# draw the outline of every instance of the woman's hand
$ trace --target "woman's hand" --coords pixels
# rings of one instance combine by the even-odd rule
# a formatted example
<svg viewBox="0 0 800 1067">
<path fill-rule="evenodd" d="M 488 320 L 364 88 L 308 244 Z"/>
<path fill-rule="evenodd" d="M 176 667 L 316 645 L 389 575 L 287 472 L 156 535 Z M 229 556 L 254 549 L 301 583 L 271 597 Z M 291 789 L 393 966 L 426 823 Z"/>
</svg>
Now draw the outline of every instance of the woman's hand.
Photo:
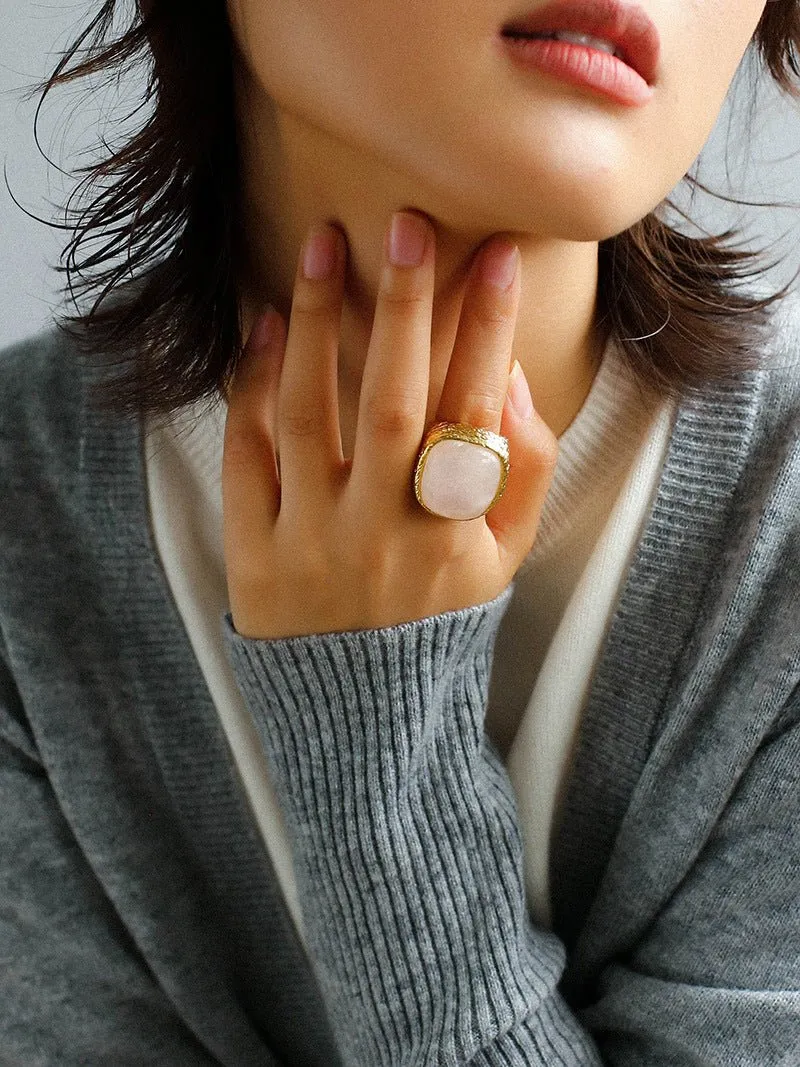
<svg viewBox="0 0 800 1067">
<path fill-rule="evenodd" d="M 256 321 L 230 389 L 222 468 L 225 559 L 232 620 L 241 636 L 263 639 L 383 627 L 487 602 L 505 590 L 534 542 L 543 500 L 553 477 L 559 442 L 535 412 L 526 420 L 508 403 L 509 367 L 521 286 L 518 249 L 506 238 L 495 236 L 484 243 L 471 268 L 454 346 L 435 419 L 460 422 L 502 433 L 509 441 L 510 467 L 505 494 L 487 514 L 467 521 L 432 516 L 419 505 L 413 492 L 413 473 L 425 430 L 429 393 L 435 233 L 428 220 L 415 211 L 401 214 L 423 225 L 426 241 L 421 265 L 392 265 L 388 230 L 373 327 L 361 387 L 353 458 L 344 459 L 338 413 L 338 337 L 344 286 L 345 238 L 338 228 L 328 225 L 315 232 L 332 239 L 335 265 L 329 277 L 305 278 L 300 254 L 287 338 L 283 319 L 273 310 Z M 512 253 L 513 280 L 505 290 L 490 282 L 480 268 Z"/>
</svg>

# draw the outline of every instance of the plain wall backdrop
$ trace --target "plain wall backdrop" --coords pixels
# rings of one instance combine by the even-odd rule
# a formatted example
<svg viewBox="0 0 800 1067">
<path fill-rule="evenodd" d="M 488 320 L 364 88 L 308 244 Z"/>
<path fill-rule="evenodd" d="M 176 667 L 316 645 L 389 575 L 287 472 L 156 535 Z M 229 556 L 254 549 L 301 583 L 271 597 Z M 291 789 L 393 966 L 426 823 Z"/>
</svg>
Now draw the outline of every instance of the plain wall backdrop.
<svg viewBox="0 0 800 1067">
<path fill-rule="evenodd" d="M 32 132 L 36 101 L 23 102 L 21 91 L 50 72 L 62 50 L 100 3 L 83 0 L 35 0 L 0 0 L 0 147 L 6 179 L 0 184 L 0 347 L 46 327 L 60 302 L 63 279 L 54 269 L 69 235 L 32 220 L 16 205 L 5 184 L 29 212 L 55 221 L 64 221 L 55 204 L 62 206 L 78 178 L 67 179 L 38 153 Z M 779 94 L 765 73 L 759 80 L 755 96 L 753 86 L 757 69 L 746 57 L 715 126 L 692 174 L 720 194 L 755 201 L 800 201 L 800 105 Z M 741 208 L 702 194 L 690 202 L 686 191 L 674 191 L 674 198 L 702 227 L 717 233 L 732 225 L 743 228 L 746 247 L 761 247 L 766 242 L 776 242 L 769 259 L 784 258 L 777 268 L 769 271 L 766 278 L 775 289 L 800 269 L 800 212 L 796 204 L 786 208 Z M 100 98 L 85 99 L 78 88 L 66 87 L 51 95 L 41 114 L 40 143 L 53 162 L 68 171 L 90 159 L 99 129 L 119 134 L 119 127 Z M 141 82 L 133 76 L 113 103 L 121 115 L 133 111 Z"/>
</svg>

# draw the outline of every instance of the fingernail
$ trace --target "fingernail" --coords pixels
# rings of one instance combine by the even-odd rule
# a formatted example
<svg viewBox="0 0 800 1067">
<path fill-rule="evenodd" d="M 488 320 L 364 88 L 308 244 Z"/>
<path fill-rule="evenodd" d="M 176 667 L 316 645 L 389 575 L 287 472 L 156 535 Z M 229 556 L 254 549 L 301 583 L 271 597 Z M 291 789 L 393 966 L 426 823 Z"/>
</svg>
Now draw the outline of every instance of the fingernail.
<svg viewBox="0 0 800 1067">
<path fill-rule="evenodd" d="M 526 379 L 519 362 L 515 360 L 510 373 L 508 391 L 508 396 L 512 406 L 519 417 L 525 420 L 530 419 L 534 412 L 534 406 Z"/>
<path fill-rule="evenodd" d="M 518 246 L 508 243 L 501 244 L 497 243 L 485 248 L 482 253 L 481 274 L 483 279 L 501 290 L 507 289 L 512 283 L 515 277 L 519 255 Z"/>
<path fill-rule="evenodd" d="M 389 241 L 389 258 L 391 263 L 396 266 L 419 266 L 424 257 L 427 233 L 426 223 L 420 218 L 410 213 L 396 212 L 392 218 Z"/>
<path fill-rule="evenodd" d="M 312 280 L 322 280 L 332 275 L 336 262 L 336 237 L 328 227 L 312 232 L 306 243 L 303 260 L 303 273 L 306 278 Z"/>
</svg>

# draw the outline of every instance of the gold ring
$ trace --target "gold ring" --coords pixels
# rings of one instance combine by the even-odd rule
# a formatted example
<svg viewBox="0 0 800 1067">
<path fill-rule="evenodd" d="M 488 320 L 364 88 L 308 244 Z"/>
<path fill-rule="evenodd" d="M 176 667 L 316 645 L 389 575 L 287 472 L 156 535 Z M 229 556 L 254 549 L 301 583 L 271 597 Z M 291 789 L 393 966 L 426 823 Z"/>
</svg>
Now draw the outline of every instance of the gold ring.
<svg viewBox="0 0 800 1067">
<path fill-rule="evenodd" d="M 425 436 L 417 458 L 414 473 L 414 490 L 417 501 L 428 512 L 440 517 L 464 520 L 480 517 L 493 508 L 505 491 L 509 468 L 509 448 L 507 438 L 490 430 L 459 423 L 440 421 L 431 426 Z"/>
</svg>

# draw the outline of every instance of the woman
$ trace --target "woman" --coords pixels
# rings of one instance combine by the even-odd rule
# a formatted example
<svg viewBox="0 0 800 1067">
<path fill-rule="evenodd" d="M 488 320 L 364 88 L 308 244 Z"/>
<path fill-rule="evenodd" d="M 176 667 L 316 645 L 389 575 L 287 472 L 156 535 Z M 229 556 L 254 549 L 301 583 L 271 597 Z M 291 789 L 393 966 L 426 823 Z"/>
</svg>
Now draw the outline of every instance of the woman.
<svg viewBox="0 0 800 1067">
<path fill-rule="evenodd" d="M 122 29 L 108 0 L 47 87 L 149 55 L 149 117 L 90 172 L 96 194 L 76 218 L 66 270 L 99 299 L 65 325 L 2 353 L 2 859 L 0 1060 L 16 1064 L 259 1064 L 774 1065 L 800 1063 L 799 727 L 800 310 L 795 296 L 734 289 L 749 255 L 677 232 L 655 213 L 702 148 L 749 44 L 788 93 L 800 38 L 797 0 L 508 7 L 491 3 L 252 0 L 149 0 Z"/>
</svg>

